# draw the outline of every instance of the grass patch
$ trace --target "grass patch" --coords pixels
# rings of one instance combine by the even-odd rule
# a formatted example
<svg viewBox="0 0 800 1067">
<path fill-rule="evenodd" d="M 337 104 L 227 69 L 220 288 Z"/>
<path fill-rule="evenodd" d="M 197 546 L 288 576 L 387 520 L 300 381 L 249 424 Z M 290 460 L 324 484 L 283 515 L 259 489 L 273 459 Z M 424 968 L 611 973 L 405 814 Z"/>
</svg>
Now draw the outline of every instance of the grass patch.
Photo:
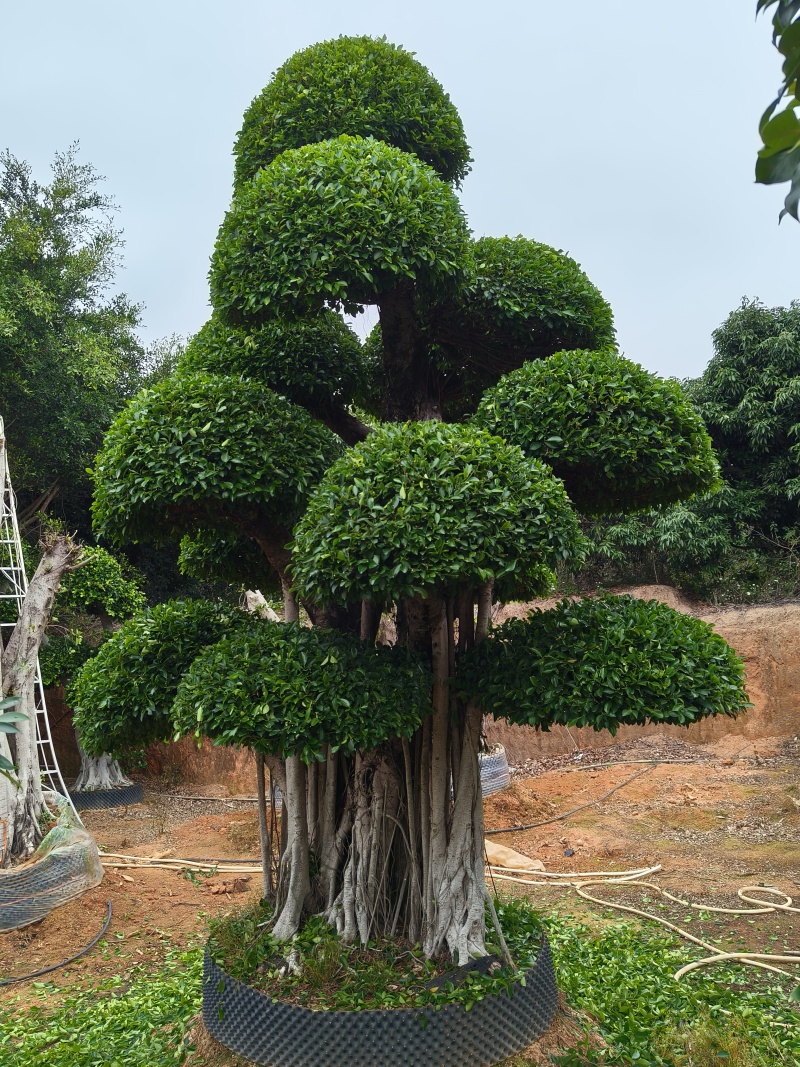
<svg viewBox="0 0 800 1067">
<path fill-rule="evenodd" d="M 738 1035 L 749 1059 L 738 1049 L 740 1067 L 796 1067 L 800 1060 L 800 1013 L 788 997 L 789 980 L 780 986 L 778 976 L 738 966 L 708 968 L 677 983 L 671 975 L 683 964 L 697 957 L 693 949 L 648 923 L 616 922 L 598 933 L 571 919 L 553 912 L 544 919 L 553 947 L 559 983 L 569 1003 L 595 1018 L 619 1059 L 587 1059 L 582 1062 L 634 1064 L 638 1067 L 704 1067 L 706 1061 L 697 1049 L 714 1048 L 714 1033 Z M 736 1060 L 727 1058 L 721 1046 L 710 1061 L 716 1067 L 734 1067 Z M 563 1061 L 571 1067 L 582 1060 Z"/>
<path fill-rule="evenodd" d="M 739 966 L 719 967 L 694 973 L 679 983 L 671 977 L 676 968 L 696 957 L 695 950 L 648 923 L 618 921 L 591 928 L 574 916 L 553 910 L 541 917 L 524 901 L 507 899 L 498 906 L 511 951 L 521 960 L 545 925 L 553 948 L 560 987 L 570 1005 L 597 1024 L 610 1048 L 599 1047 L 587 1028 L 585 1037 L 571 1035 L 575 1048 L 532 1057 L 523 1053 L 509 1060 L 508 1067 L 540 1067 L 551 1060 L 556 1067 L 796 1067 L 800 1060 L 800 1009 L 786 997 L 791 983 L 779 984 L 778 977 Z M 170 950 L 155 974 L 144 964 L 125 976 L 97 982 L 93 988 L 69 994 L 47 982 L 34 983 L 26 992 L 27 1005 L 9 1003 L 0 1017 L 0 1066 L 19 1067 L 170 1067 L 182 1063 L 189 1047 L 184 1035 L 201 1005 L 202 946 L 194 945 L 184 951 Z M 306 951 L 319 978 L 332 981 L 330 972 L 343 964 L 316 947 L 336 939 L 316 931 Z M 355 966 L 356 975 L 347 995 L 352 1001 L 362 997 L 368 978 Z M 376 947 L 367 950 L 373 966 L 369 981 L 386 963 L 373 967 L 381 952 Z M 417 984 L 429 972 L 408 964 Z M 380 981 L 390 984 L 386 968 Z M 432 967 L 447 970 L 443 960 Z M 31 991 L 39 1001 L 30 1006 Z M 387 989 L 390 1001 L 398 990 Z"/>
</svg>

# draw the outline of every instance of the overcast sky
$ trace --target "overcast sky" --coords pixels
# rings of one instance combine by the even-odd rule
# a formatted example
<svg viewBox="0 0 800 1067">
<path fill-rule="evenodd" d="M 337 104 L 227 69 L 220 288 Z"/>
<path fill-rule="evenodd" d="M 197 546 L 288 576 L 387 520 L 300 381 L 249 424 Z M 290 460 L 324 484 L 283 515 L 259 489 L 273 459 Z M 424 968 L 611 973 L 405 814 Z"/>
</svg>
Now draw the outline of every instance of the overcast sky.
<svg viewBox="0 0 800 1067">
<path fill-rule="evenodd" d="M 621 347 L 629 357 L 664 375 L 697 376 L 712 354 L 710 333 L 746 295 L 777 306 L 799 297 L 800 226 L 789 219 L 776 224 L 784 192 L 753 184 L 758 118 L 777 90 L 781 71 L 767 18 L 754 19 L 755 0 L 671 0 L 666 4 L 611 0 L 412 0 L 391 4 L 372 1 L 162 0 L 5 3 L 0 8 L 0 145 L 33 165 L 36 178 L 47 182 L 53 153 L 78 140 L 81 161 L 90 162 L 108 179 L 104 189 L 118 201 L 126 245 L 119 287 L 144 304 L 142 338 L 147 343 L 166 334 L 196 332 L 208 315 L 206 273 L 215 235 L 231 196 L 231 149 L 245 108 L 289 54 L 314 42 L 343 34 L 384 36 L 414 52 L 442 83 L 461 113 L 475 162 L 461 194 L 475 235 L 523 234 L 559 247 L 577 259 L 613 306 Z"/>
</svg>

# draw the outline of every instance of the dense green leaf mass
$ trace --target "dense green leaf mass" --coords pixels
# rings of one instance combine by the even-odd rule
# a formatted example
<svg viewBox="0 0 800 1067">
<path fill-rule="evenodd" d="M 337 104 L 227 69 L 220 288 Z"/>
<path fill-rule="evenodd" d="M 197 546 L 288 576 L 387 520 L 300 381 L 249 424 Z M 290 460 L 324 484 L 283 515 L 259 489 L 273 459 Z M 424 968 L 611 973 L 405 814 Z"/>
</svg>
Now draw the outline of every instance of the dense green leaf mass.
<svg viewBox="0 0 800 1067">
<path fill-rule="evenodd" d="M 783 57 L 783 79 L 779 95 L 765 111 L 759 123 L 759 131 L 763 144 L 758 154 L 755 173 L 756 181 L 765 184 L 792 182 L 778 221 L 787 213 L 799 221 L 800 195 L 800 6 L 796 0 L 758 0 L 757 12 L 765 11 L 776 4 L 772 19 L 773 29 L 773 43 Z M 776 110 L 784 102 L 783 111 Z"/>
<path fill-rule="evenodd" d="M 685 383 L 686 390 L 702 416 L 720 456 L 725 477 L 733 487 L 757 490 L 763 500 L 759 526 L 767 533 L 773 525 L 782 533 L 800 520 L 800 301 L 795 301 L 788 307 L 768 308 L 757 301 L 744 301 L 713 334 L 715 353 L 701 378 Z"/>
<path fill-rule="evenodd" d="M 181 677 L 204 646 L 217 641 L 239 620 L 247 621 L 248 617 L 238 609 L 198 600 L 194 601 L 170 601 L 156 606 L 126 622 L 82 668 L 67 692 L 83 747 L 89 755 L 111 754 L 121 756 L 152 741 L 168 739 L 172 731 L 171 708 Z"/>
<path fill-rule="evenodd" d="M 137 581 L 127 577 L 120 561 L 108 551 L 99 547 L 93 547 L 85 550 L 85 562 L 76 570 L 67 573 L 62 580 L 61 586 L 55 602 L 55 611 L 88 609 L 95 612 L 100 611 L 115 619 L 121 619 L 131 616 L 145 607 L 146 599 Z"/>
<path fill-rule="evenodd" d="M 248 108 L 234 149 L 236 183 L 241 186 L 283 151 L 345 135 L 375 138 L 415 155 L 436 170 L 444 180 L 459 182 L 467 174 L 471 160 L 459 114 L 440 84 L 409 52 L 380 38 L 347 37 L 321 42 L 294 54 L 275 74 L 272 80 Z"/>
<path fill-rule="evenodd" d="M 326 303 L 355 313 L 362 304 L 374 303 L 379 293 L 416 281 L 434 293 L 452 286 L 468 249 L 468 231 L 461 207 L 451 188 L 414 156 L 375 140 L 345 136 L 283 153 L 239 191 L 221 227 L 212 259 L 210 278 L 212 304 L 230 321 L 258 321 L 284 313 L 295 315 L 318 311 Z"/>
<path fill-rule="evenodd" d="M 703 422 L 676 382 L 661 379 L 612 351 L 560 352 L 542 361 L 529 363 L 507 375 L 483 397 L 476 416 L 477 424 L 519 446 L 528 455 L 542 459 L 562 478 L 576 507 L 584 514 L 632 511 L 657 504 L 671 503 L 719 485 L 718 466 Z"/>
<path fill-rule="evenodd" d="M 551 566 L 577 552 L 580 542 L 577 518 L 560 483 L 541 462 L 525 458 L 519 449 L 475 428 L 431 422 L 382 425 L 361 444 L 350 450 L 327 472 L 296 529 L 292 574 L 303 593 L 323 602 L 356 600 L 362 597 L 392 600 L 466 583 L 474 586 L 490 579 L 527 573 L 537 566 Z"/>
<path fill-rule="evenodd" d="M 190 342 L 181 363 L 181 369 L 254 378 L 301 406 L 327 403 L 333 400 L 345 404 L 359 396 L 368 371 L 359 339 L 336 312 L 327 310 L 311 319 L 290 321 L 275 319 L 251 329 L 226 325 L 217 313 L 212 316 Z"/>
<path fill-rule="evenodd" d="M 204 735 L 224 744 L 244 745 L 280 757 L 299 754 L 306 763 L 324 758 L 326 746 L 349 753 L 372 749 L 392 737 L 410 736 L 430 709 L 431 678 L 425 667 L 402 651 L 367 645 L 353 636 L 335 631 L 252 619 L 247 627 L 201 652 L 180 684 L 174 706 L 175 727 L 178 733 Z"/>
<path fill-rule="evenodd" d="M 116 205 L 99 190 L 102 179 L 91 165 L 78 163 L 75 146 L 55 156 L 52 181 L 45 186 L 33 178 L 30 166 L 6 152 L 0 153 L 0 415 L 5 417 L 12 479 L 22 507 L 30 505 L 52 486 L 58 491 L 57 506 L 72 530 L 79 528 L 82 535 L 89 533 L 88 510 L 92 492 L 86 470 L 101 443 L 103 432 L 135 388 L 145 355 L 136 335 L 141 309 L 122 294 L 109 293 L 119 261 L 120 234 L 111 221 Z"/>
<path fill-rule="evenodd" d="M 443 338 L 448 339 L 448 325 L 457 346 L 460 339 L 468 349 L 479 340 L 483 347 L 498 347 L 496 359 L 507 361 L 546 356 L 563 349 L 596 349 L 614 344 L 614 330 L 611 308 L 575 260 L 548 245 L 519 236 L 515 238 L 484 237 L 474 242 L 471 252 L 469 273 L 456 304 L 443 309 Z"/>
<path fill-rule="evenodd" d="M 681 614 L 658 602 L 606 595 L 577 601 L 565 599 L 549 611 L 535 610 L 524 620 L 513 620 L 501 626 L 462 660 L 459 681 L 467 695 L 481 700 L 487 712 L 520 725 L 530 725 L 546 731 L 553 725 L 586 726 L 615 732 L 620 725 L 652 722 L 686 725 L 710 715 L 734 716 L 748 706 L 742 661 L 711 626 L 691 616 Z"/>
<path fill-rule="evenodd" d="M 276 573 L 268 562 L 262 551 L 252 539 L 239 534 L 234 530 L 202 529 L 186 535 L 181 539 L 178 563 L 180 572 L 199 581 L 223 581 L 252 589 L 257 588 L 265 594 L 269 591 L 279 591 L 280 585 Z"/>
<path fill-rule="evenodd" d="M 76 629 L 60 635 L 48 637 L 47 643 L 42 645 L 39 654 L 39 664 L 43 683 L 45 687 L 65 685 L 85 663 L 97 653 L 98 649 L 85 640 L 81 631 Z"/>
<path fill-rule="evenodd" d="M 197 373 L 168 379 L 152 389 L 139 393 L 112 424 L 96 461 L 93 515 L 97 532 L 113 540 L 148 540 L 214 523 L 234 509 L 274 515 L 290 524 L 314 484 L 341 450 L 341 441 L 304 411 L 256 381 Z"/>
</svg>

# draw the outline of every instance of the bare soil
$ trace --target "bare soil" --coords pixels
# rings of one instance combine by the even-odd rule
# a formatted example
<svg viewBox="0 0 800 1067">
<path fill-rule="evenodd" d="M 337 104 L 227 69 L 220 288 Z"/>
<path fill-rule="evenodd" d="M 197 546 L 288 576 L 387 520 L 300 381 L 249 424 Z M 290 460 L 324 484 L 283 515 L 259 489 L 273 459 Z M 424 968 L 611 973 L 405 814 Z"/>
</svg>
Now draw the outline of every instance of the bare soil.
<svg viewBox="0 0 800 1067">
<path fill-rule="evenodd" d="M 486 800 L 486 828 L 497 829 L 550 819 L 589 803 L 570 817 L 528 830 L 510 830 L 492 839 L 543 863 L 548 871 L 610 871 L 661 864 L 663 869 L 651 879 L 677 896 L 701 903 L 746 907 L 735 894 L 742 885 L 774 885 L 791 897 L 800 897 L 800 741 L 750 742 L 739 736 L 701 747 L 670 739 L 649 737 L 620 745 L 534 761 L 515 770 L 511 788 Z M 259 897 L 259 876 L 239 886 L 242 892 L 220 891 L 223 876 L 137 869 L 121 871 L 108 870 L 102 885 L 34 926 L 0 935 L 0 977 L 18 977 L 61 961 L 79 951 L 101 929 L 109 899 L 113 914 L 106 936 L 85 958 L 46 976 L 46 981 L 57 989 L 91 988 L 99 979 L 126 975 L 133 964 L 146 963 L 155 970 L 167 949 L 203 939 L 208 919 Z M 167 853 L 182 858 L 258 860 L 257 823 L 254 804 L 221 796 L 218 800 L 191 800 L 167 795 L 164 781 L 146 781 L 144 803 L 124 809 L 84 813 L 84 822 L 104 850 L 146 856 Z M 602 897 L 654 911 L 707 939 L 722 939 L 726 947 L 765 951 L 800 950 L 800 916 L 787 912 L 747 916 L 719 916 L 666 901 L 654 891 L 604 886 L 591 891 Z M 621 916 L 579 899 L 571 890 L 549 886 L 518 887 L 498 882 L 499 891 L 523 892 L 543 910 L 556 906 L 596 925 Z M 30 981 L 0 988 L 1 1001 L 36 1002 L 37 990 Z M 220 1067 L 242 1062 L 201 1042 L 193 1063 L 212 1062 Z M 673 761 L 646 767 L 654 758 Z M 628 781 L 605 800 L 598 799 Z M 216 792 L 204 786 L 202 796 Z"/>
</svg>

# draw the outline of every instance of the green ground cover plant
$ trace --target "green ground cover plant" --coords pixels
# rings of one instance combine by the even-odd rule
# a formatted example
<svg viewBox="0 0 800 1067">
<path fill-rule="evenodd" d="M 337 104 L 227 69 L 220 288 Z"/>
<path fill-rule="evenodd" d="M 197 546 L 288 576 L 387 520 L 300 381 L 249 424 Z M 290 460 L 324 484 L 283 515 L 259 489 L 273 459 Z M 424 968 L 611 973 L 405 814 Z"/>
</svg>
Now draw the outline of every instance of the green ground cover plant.
<svg viewBox="0 0 800 1067">
<path fill-rule="evenodd" d="M 135 968 L 126 975 L 98 981 L 92 987 L 61 996 L 50 982 L 33 982 L 33 991 L 39 1000 L 27 1009 L 6 1003 L 0 1019 L 0 1066 L 5 1067 L 149 1067 L 171 1067 L 184 1061 L 187 1048 L 184 1038 L 188 1023 L 199 1007 L 202 970 L 202 949 L 196 945 L 168 951 L 159 972 L 153 975 L 145 966 Z"/>
<path fill-rule="evenodd" d="M 616 920 L 593 930 L 571 915 L 556 910 L 543 915 L 523 900 L 498 900 L 498 914 L 512 954 L 523 966 L 544 925 L 553 949 L 559 984 L 569 1004 L 595 1020 L 610 1048 L 597 1048 L 589 1040 L 555 1058 L 560 1067 L 794 1067 L 800 1060 L 800 1012 L 776 977 L 732 966 L 699 972 L 678 983 L 672 977 L 674 971 L 694 957 L 695 950 L 650 924 Z M 0 1019 L 0 1066 L 7 1067 L 171 1067 L 184 1061 L 190 1046 L 185 1034 L 200 1005 L 202 950 L 197 944 L 169 951 L 158 974 L 144 967 L 64 996 L 51 982 L 35 983 L 36 1002 L 31 1008 L 8 1003 Z M 349 964 L 341 955 L 360 951 L 337 941 L 337 952 L 330 951 L 331 933 L 310 923 L 302 946 L 317 979 L 325 982 L 327 972 Z M 370 973 L 380 977 L 385 998 L 403 994 L 391 988 L 385 953 L 372 952 L 384 962 Z M 349 988 L 353 1007 L 368 985 L 362 971 Z M 424 960 L 421 954 L 415 957 L 415 967 L 443 971 L 453 966 Z M 515 1067 L 526 1067 L 534 1062 L 523 1055 L 508 1061 Z M 447 989 L 431 995 L 433 1004 L 452 997 Z M 243 965 L 256 969 L 260 961 L 242 954 Z M 468 989 L 456 996 L 467 1003 L 473 990 Z M 348 997 L 340 984 L 336 997 Z M 255 921 L 246 915 L 235 923 Z M 228 931 L 242 933 L 233 922 Z M 502 974 L 493 984 L 509 981 Z"/>
<path fill-rule="evenodd" d="M 535 916 L 528 924 L 518 923 L 517 949 L 519 973 L 496 964 L 486 973 L 458 974 L 445 956 L 427 960 L 420 945 L 398 940 L 373 940 L 365 946 L 344 942 L 320 917 L 311 918 L 293 942 L 293 963 L 299 973 L 286 973 L 285 947 L 271 936 L 266 926 L 271 911 L 261 905 L 213 922 L 210 949 L 216 961 L 228 974 L 276 999 L 317 1010 L 351 1011 L 405 1007 L 435 1007 L 451 1003 L 462 1003 L 467 1010 L 488 995 L 510 989 L 516 981 L 524 981 L 524 971 L 533 964 L 541 935 L 541 924 Z"/>
</svg>

